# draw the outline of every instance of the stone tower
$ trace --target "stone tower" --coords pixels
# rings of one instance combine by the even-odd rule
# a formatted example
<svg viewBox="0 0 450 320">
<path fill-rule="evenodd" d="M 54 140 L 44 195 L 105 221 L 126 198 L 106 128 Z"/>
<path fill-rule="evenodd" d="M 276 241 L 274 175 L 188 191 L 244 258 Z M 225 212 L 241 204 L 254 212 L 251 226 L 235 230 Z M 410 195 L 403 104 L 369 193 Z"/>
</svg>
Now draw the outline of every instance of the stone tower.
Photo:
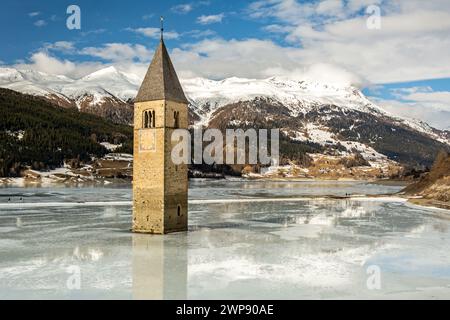
<svg viewBox="0 0 450 320">
<path fill-rule="evenodd" d="M 171 158 L 172 147 L 179 142 L 171 140 L 172 132 L 176 129 L 188 129 L 188 103 L 168 53 L 162 37 L 135 101 L 134 112 L 134 154 L 133 177 L 133 232 L 161 234 L 187 230 L 187 205 L 188 177 L 186 164 L 175 165 Z"/>
</svg>

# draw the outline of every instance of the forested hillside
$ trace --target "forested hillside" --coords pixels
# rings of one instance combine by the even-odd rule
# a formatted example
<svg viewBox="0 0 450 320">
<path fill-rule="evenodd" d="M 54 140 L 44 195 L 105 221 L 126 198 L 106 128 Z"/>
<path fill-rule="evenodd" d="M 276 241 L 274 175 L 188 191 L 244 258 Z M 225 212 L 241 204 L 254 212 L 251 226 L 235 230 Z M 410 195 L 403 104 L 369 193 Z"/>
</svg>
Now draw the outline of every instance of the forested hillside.
<svg viewBox="0 0 450 320">
<path fill-rule="evenodd" d="M 63 165 L 64 160 L 75 159 L 82 161 L 90 161 L 92 157 L 101 157 L 109 151 L 99 143 L 106 142 L 124 145 L 121 149 L 115 151 L 132 153 L 132 128 L 126 125 L 118 125 L 99 117 L 81 112 L 75 109 L 62 109 L 41 98 L 22 94 L 17 92 L 5 89 L 0 89 L 0 176 L 17 176 L 25 166 L 30 166 L 34 169 L 43 169 L 57 167 Z"/>
</svg>

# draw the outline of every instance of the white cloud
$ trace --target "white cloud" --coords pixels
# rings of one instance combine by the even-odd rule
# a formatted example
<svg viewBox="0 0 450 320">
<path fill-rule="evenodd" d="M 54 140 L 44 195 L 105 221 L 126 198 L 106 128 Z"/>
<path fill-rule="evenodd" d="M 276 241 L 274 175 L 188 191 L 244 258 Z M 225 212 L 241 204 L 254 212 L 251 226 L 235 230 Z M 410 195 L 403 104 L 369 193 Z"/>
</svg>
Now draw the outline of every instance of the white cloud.
<svg viewBox="0 0 450 320">
<path fill-rule="evenodd" d="M 123 43 L 109 43 L 99 47 L 88 47 L 81 50 L 80 53 L 84 55 L 88 55 L 94 57 L 100 58 L 104 60 L 116 62 L 129 61 L 147 61 L 152 57 L 152 52 L 142 45 L 138 44 L 135 45 Z"/>
<path fill-rule="evenodd" d="M 391 89 L 390 91 L 396 96 L 400 98 L 404 97 L 406 95 L 404 94 L 409 94 L 419 92 L 431 92 L 434 90 L 429 86 L 414 86 L 416 87 L 399 88 Z"/>
<path fill-rule="evenodd" d="M 347 8 L 351 13 L 358 12 L 362 10 L 364 10 L 371 5 L 381 5 L 383 1 L 381 0 L 347 0 L 347 5 L 346 3 Z"/>
<path fill-rule="evenodd" d="M 361 78 L 344 69 L 331 64 L 321 64 L 305 65 L 297 58 L 299 49 L 292 47 L 282 47 L 269 40 L 250 39 L 242 40 L 227 40 L 217 38 L 213 39 L 207 39 L 175 49 L 170 53 L 181 77 L 188 78 L 197 76 L 215 79 L 221 79 L 233 76 L 251 78 L 264 78 L 272 76 L 283 76 L 300 79 L 321 80 L 334 83 L 359 85 L 363 82 Z"/>
<path fill-rule="evenodd" d="M 171 9 L 172 12 L 180 14 L 186 14 L 193 10 L 193 5 L 189 3 L 187 4 L 181 4 L 173 6 Z"/>
<path fill-rule="evenodd" d="M 20 69 L 30 69 L 50 74 L 60 75 L 64 75 L 73 78 L 78 78 L 98 70 L 102 68 L 104 64 L 92 62 L 80 62 L 76 63 L 66 60 L 61 60 L 55 57 L 50 56 L 47 52 L 37 52 L 32 55 L 29 63 L 21 63 L 14 65 L 15 68 Z"/>
<path fill-rule="evenodd" d="M 75 51 L 74 43 L 73 42 L 65 41 L 58 41 L 54 43 L 48 43 L 44 45 L 44 48 L 48 50 L 61 51 L 59 52 L 71 53 Z"/>
<path fill-rule="evenodd" d="M 34 25 L 38 27 L 42 27 L 47 25 L 47 22 L 44 20 L 39 20 L 35 22 Z"/>
<path fill-rule="evenodd" d="M 450 130 L 450 111 L 440 109 L 428 104 L 411 102 L 404 102 L 396 100 L 385 100 L 372 97 L 368 97 L 376 103 L 381 107 L 392 114 L 405 118 L 421 120 L 435 128 L 442 129 Z"/>
<path fill-rule="evenodd" d="M 103 28 L 99 28 L 101 29 L 97 29 L 86 31 L 81 32 L 81 34 L 84 38 L 84 36 L 93 35 L 101 34 L 106 32 L 107 30 Z"/>
<path fill-rule="evenodd" d="M 307 16 L 311 15 L 314 11 L 313 5 L 310 3 L 305 3 L 301 4 L 294 0 L 259 0 L 251 3 L 248 8 L 248 14 L 253 18 L 258 18 L 271 17 L 279 19 L 282 23 L 297 23 L 301 20 L 304 20 Z"/>
<path fill-rule="evenodd" d="M 158 28 L 137 28 L 135 29 L 129 28 L 126 30 L 131 31 L 140 34 L 145 35 L 143 36 L 149 37 L 153 39 L 159 39 L 161 30 Z M 180 37 L 180 36 L 177 32 L 173 31 L 164 31 L 164 38 L 167 39 L 176 39 Z"/>
<path fill-rule="evenodd" d="M 391 99 L 387 100 L 378 98 L 373 98 L 378 104 L 390 113 L 403 117 L 421 120 L 437 128 L 444 129 L 450 129 L 450 91 L 435 91 L 429 86 L 423 87 L 413 87 L 393 89 L 391 91 L 396 100 Z"/>
<path fill-rule="evenodd" d="M 278 24 L 272 24 L 263 27 L 263 30 L 272 33 L 288 33 L 292 31 L 293 29 L 293 27 L 280 25 Z"/>
<path fill-rule="evenodd" d="M 224 12 L 219 14 L 213 15 L 203 15 L 197 18 L 197 23 L 204 25 L 223 22 L 222 21 L 225 16 Z"/>
<path fill-rule="evenodd" d="M 149 20 L 154 17 L 154 14 L 146 14 L 142 16 L 142 19 L 145 20 Z"/>
<path fill-rule="evenodd" d="M 400 100 L 410 103 L 415 103 L 420 104 L 424 106 L 448 112 L 450 112 L 450 91 L 435 91 L 430 87 L 412 87 L 410 88 L 406 88 L 396 89 L 392 90 L 395 97 Z M 450 125 L 450 118 L 448 122 Z"/>
<path fill-rule="evenodd" d="M 425 102 L 431 104 L 433 104 L 441 108 L 446 111 L 450 111 L 450 92 L 446 91 L 442 91 L 440 92 L 420 92 L 412 93 L 404 97 L 405 100 L 413 101 L 418 102 Z"/>
<path fill-rule="evenodd" d="M 212 36 L 215 36 L 217 33 L 215 31 L 208 29 L 206 30 L 194 30 L 188 31 L 183 33 L 183 36 L 189 36 L 196 39 L 200 38 L 204 38 Z"/>
<path fill-rule="evenodd" d="M 227 40 L 216 38 L 214 39 L 207 39 L 171 50 L 171 57 L 181 78 L 186 78 L 199 76 L 215 79 L 221 79 L 234 76 L 253 78 L 263 78 L 273 76 L 285 76 L 300 79 L 325 80 L 331 82 L 346 84 L 360 84 L 360 79 L 342 68 L 326 64 L 316 64 L 307 67 L 299 63 L 296 57 L 298 48 L 283 48 L 271 41 L 254 39 L 241 40 Z M 124 43 L 110 43 L 97 47 L 88 47 L 75 50 L 73 43 L 61 41 L 51 44 L 47 44 L 41 52 L 33 54 L 31 58 L 31 63 L 21 65 L 40 71 L 71 76 L 80 74 L 111 63 L 120 69 L 143 77 L 154 52 L 144 46 Z M 58 59 L 50 55 L 47 51 L 66 50 L 72 49 L 79 53 L 106 61 L 89 64 Z M 75 72 L 80 65 L 80 72 Z"/>
<path fill-rule="evenodd" d="M 36 53 L 32 54 L 28 62 L 23 61 L 19 61 L 12 67 L 23 70 L 33 70 L 55 75 L 63 75 L 73 79 L 78 79 L 94 72 L 112 65 L 114 65 L 117 69 L 127 73 L 134 74 L 142 78 L 143 78 L 147 70 L 149 62 L 153 54 L 150 51 L 147 56 L 148 60 L 143 62 L 130 60 L 120 60 L 107 63 L 101 62 L 91 62 L 71 61 L 55 57 L 45 51 L 41 51 Z M 102 56 L 109 57 L 105 52 Z M 98 51 L 94 53 L 100 55 Z"/>
<path fill-rule="evenodd" d="M 206 6 L 210 5 L 210 1 L 194 1 L 196 2 L 185 3 L 176 5 L 171 7 L 171 11 L 177 14 L 186 14 L 194 10 L 194 8 L 201 6 Z"/>
<path fill-rule="evenodd" d="M 279 66 L 288 69 L 292 69 L 297 65 L 284 50 L 278 51 L 279 47 L 271 41 L 253 39 L 241 40 L 207 39 L 199 42 L 187 45 L 181 48 L 177 48 L 172 51 L 172 58 L 179 71 L 184 77 L 197 76 L 219 79 L 233 76 L 248 77 L 264 77 L 268 68 Z"/>
<path fill-rule="evenodd" d="M 308 2 L 301 2 L 293 0 L 265 0 L 251 3 L 248 9 L 249 16 L 259 19 L 264 18 L 270 19 L 272 24 L 265 27 L 267 31 L 285 34 L 287 41 L 297 48 L 297 57 L 303 64 L 324 63 L 338 65 L 375 83 L 402 82 L 423 79 L 450 77 L 450 6 L 450 2 L 442 0 L 428 1 L 411 0 L 405 1 L 381 0 L 351 0 L 347 1 L 331 0 Z M 371 30 L 367 28 L 367 16 L 361 16 L 367 6 L 373 4 L 378 4 L 382 10 L 381 30 Z"/>
<path fill-rule="evenodd" d="M 338 16 L 342 15 L 344 8 L 344 4 L 342 0 L 324 0 L 326 1 L 321 1 L 318 5 L 316 11 L 318 14 L 330 16 Z"/>
<path fill-rule="evenodd" d="M 301 79 L 317 81 L 326 83 L 335 84 L 361 86 L 364 82 L 364 80 L 353 73 L 340 67 L 334 65 L 319 63 L 310 66 L 305 69 L 304 72 L 298 73 L 296 76 Z M 291 76 L 295 78 L 295 75 Z"/>
<path fill-rule="evenodd" d="M 31 17 L 35 17 L 41 14 L 39 13 L 41 12 L 35 11 L 37 12 L 32 12 L 28 13 L 28 16 Z"/>
</svg>

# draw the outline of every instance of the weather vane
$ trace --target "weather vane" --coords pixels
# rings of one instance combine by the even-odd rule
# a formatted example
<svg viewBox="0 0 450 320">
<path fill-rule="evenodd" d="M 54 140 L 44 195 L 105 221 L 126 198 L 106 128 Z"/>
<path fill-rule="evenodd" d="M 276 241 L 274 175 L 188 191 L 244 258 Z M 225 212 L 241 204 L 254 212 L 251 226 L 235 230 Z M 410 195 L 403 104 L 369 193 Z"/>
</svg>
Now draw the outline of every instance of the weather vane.
<svg viewBox="0 0 450 320">
<path fill-rule="evenodd" d="M 164 17 L 162 16 L 160 16 L 161 28 L 161 40 L 163 40 L 164 24 Z"/>
</svg>

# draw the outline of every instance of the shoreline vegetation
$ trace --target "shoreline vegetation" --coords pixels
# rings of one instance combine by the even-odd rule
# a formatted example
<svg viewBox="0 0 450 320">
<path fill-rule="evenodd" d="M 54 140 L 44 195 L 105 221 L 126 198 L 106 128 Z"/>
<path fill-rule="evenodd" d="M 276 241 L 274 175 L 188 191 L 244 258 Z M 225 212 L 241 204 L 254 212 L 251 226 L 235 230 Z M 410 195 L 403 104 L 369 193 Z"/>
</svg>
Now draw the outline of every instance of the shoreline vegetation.
<svg viewBox="0 0 450 320">
<path fill-rule="evenodd" d="M 390 184 L 400 181 L 411 182 L 423 172 L 414 170 L 409 170 L 390 161 L 386 162 L 359 163 L 345 158 L 338 158 L 325 155 L 315 155 L 315 159 L 306 165 L 301 165 L 293 163 L 287 163 L 283 165 L 267 167 L 256 165 L 189 165 L 189 179 L 199 178 L 204 179 L 217 179 L 238 178 L 250 180 L 299 181 L 328 180 L 333 181 L 370 181 L 376 183 Z M 132 180 L 133 170 L 133 158 L 132 154 L 113 152 L 98 158 L 93 157 L 88 161 L 82 161 L 75 159 L 64 161 L 63 166 L 49 169 L 37 168 L 30 166 L 25 167 L 15 176 L 0 177 L 0 183 L 13 183 L 18 180 L 28 183 L 66 183 L 70 184 L 83 183 L 97 183 L 105 181 L 113 182 L 117 180 Z"/>
<path fill-rule="evenodd" d="M 415 182 L 407 186 L 401 193 L 402 194 L 409 199 L 409 202 L 415 205 L 437 207 L 443 209 L 450 210 L 450 154 L 442 150 L 437 157 L 430 171 L 430 172 L 424 174 Z"/>
<path fill-rule="evenodd" d="M 132 183 L 132 168 L 127 161 L 115 163 L 115 167 L 102 167 L 98 168 L 90 166 L 86 168 L 76 169 L 65 167 L 47 171 L 38 171 L 30 169 L 23 170 L 23 176 L 17 177 L 0 177 L 0 184 L 8 185 L 12 184 L 35 185 L 45 184 L 46 185 L 53 185 L 64 184 L 68 185 L 87 184 L 113 184 Z M 223 180 L 266 181 L 281 182 L 285 181 L 298 182 L 326 181 L 331 182 L 367 182 L 372 184 L 406 186 L 415 182 L 409 178 L 401 179 L 354 177 L 331 177 L 327 176 L 311 177 L 292 176 L 288 177 L 276 176 L 245 176 L 229 175 L 213 172 L 190 172 L 189 176 L 189 180 Z"/>
</svg>

